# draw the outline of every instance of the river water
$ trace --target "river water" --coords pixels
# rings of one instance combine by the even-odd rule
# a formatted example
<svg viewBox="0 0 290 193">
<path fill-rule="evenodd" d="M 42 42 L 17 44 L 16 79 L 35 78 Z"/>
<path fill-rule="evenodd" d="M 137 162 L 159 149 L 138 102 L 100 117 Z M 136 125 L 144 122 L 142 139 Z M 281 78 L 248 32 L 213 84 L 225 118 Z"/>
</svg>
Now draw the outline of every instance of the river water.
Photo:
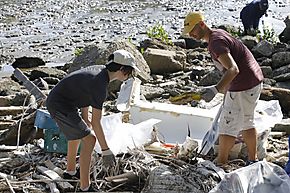
<svg viewBox="0 0 290 193">
<path fill-rule="evenodd" d="M 106 43 L 122 38 L 129 39 L 138 45 L 138 42 L 147 37 L 146 32 L 149 28 L 157 24 L 161 24 L 167 32 L 172 40 L 179 37 L 183 23 L 184 16 L 191 10 L 200 10 L 204 12 L 208 24 L 220 25 L 221 24 L 230 24 L 237 27 L 241 26 L 241 22 L 239 18 L 239 13 L 242 8 L 249 1 L 233 0 L 178 0 L 174 1 L 170 0 L 162 0 L 158 1 L 150 0 L 142 0 L 138 1 L 130 0 L 98 0 L 0 0 L 0 51 L 1 57 L 6 56 L 20 57 L 23 56 L 32 56 L 39 57 L 47 62 L 56 63 L 65 63 L 73 59 L 75 49 L 84 47 L 91 44 Z M 283 20 L 290 12 L 290 0 L 276 0 L 274 1 L 269 1 L 268 17 L 263 19 L 274 28 L 277 33 L 281 32 L 284 28 Z M 6 61 L 2 59 L 1 62 Z"/>
</svg>

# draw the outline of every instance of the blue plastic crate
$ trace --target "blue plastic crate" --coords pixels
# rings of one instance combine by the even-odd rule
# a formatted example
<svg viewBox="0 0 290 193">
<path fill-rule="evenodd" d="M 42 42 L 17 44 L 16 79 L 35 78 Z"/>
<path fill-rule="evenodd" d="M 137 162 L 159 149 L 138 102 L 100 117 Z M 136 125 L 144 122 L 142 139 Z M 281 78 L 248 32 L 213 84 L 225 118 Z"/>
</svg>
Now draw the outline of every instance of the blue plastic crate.
<svg viewBox="0 0 290 193">
<path fill-rule="evenodd" d="M 36 116 L 34 124 L 35 127 L 45 129 L 54 129 L 58 130 L 58 127 L 56 123 L 51 117 L 48 111 L 47 110 L 37 109 L 36 114 Z"/>
<path fill-rule="evenodd" d="M 63 153 L 66 154 L 67 150 L 67 140 L 64 135 L 59 129 L 56 123 L 51 117 L 48 111 L 46 110 L 38 109 L 36 113 L 36 116 L 34 124 L 35 127 L 43 129 L 44 133 L 44 150 L 47 152 L 59 153 Z"/>
</svg>

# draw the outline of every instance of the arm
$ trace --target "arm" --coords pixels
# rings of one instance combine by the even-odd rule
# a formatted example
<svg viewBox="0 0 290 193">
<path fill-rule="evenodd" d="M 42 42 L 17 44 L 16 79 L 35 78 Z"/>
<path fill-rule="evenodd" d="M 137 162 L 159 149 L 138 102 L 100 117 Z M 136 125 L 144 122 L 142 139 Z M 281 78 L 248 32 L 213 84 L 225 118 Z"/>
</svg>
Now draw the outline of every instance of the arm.
<svg viewBox="0 0 290 193">
<path fill-rule="evenodd" d="M 102 110 L 94 108 L 92 110 L 92 127 L 94 131 L 99 143 L 102 150 L 106 150 L 109 149 L 109 148 L 106 141 L 102 126 L 101 127 L 101 122 Z"/>
<path fill-rule="evenodd" d="M 219 56 L 218 61 L 223 65 L 226 70 L 223 76 L 216 86 L 217 90 L 222 93 L 225 93 L 231 82 L 236 76 L 239 72 L 239 71 L 238 67 L 236 63 L 232 57 L 230 53 L 226 53 Z"/>
<path fill-rule="evenodd" d="M 89 119 L 89 107 L 83 107 L 85 108 L 81 108 L 81 113 L 82 117 L 86 123 L 91 129 L 92 126 L 91 121 Z"/>
</svg>

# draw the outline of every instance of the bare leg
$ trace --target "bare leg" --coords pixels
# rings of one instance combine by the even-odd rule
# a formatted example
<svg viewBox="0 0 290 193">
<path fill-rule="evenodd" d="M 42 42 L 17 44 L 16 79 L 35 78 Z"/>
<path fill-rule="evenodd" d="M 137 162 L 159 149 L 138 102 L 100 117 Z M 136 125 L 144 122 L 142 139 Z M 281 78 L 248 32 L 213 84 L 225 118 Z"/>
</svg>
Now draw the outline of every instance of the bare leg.
<svg viewBox="0 0 290 193">
<path fill-rule="evenodd" d="M 75 171 L 76 169 L 76 160 L 77 152 L 80 142 L 80 140 L 72 140 L 68 141 L 67 160 L 67 169 L 65 170 L 70 171 Z"/>
<path fill-rule="evenodd" d="M 236 138 L 232 136 L 226 135 L 219 135 L 219 143 L 218 154 L 217 163 L 220 164 L 224 164 L 228 161 L 229 153 L 233 146 L 234 146 L 235 140 Z"/>
<path fill-rule="evenodd" d="M 88 187 L 90 184 L 90 173 L 89 173 L 91 161 L 91 156 L 96 142 L 96 138 L 93 134 L 89 134 L 89 135 L 83 138 L 82 137 L 82 142 L 80 158 L 80 186 L 82 189 Z"/>
<path fill-rule="evenodd" d="M 244 141 L 246 144 L 248 151 L 248 160 L 256 160 L 257 156 L 257 146 L 256 148 L 257 142 L 257 133 L 255 128 L 250 128 L 252 129 L 244 130 L 243 129 L 242 134 Z"/>
</svg>

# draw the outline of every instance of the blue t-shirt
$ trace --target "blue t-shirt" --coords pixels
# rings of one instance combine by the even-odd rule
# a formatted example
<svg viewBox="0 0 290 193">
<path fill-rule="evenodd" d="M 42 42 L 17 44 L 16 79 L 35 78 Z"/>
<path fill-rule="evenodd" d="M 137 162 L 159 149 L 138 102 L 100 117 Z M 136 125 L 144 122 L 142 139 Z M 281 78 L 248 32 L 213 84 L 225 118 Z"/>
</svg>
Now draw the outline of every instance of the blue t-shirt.
<svg viewBox="0 0 290 193">
<path fill-rule="evenodd" d="M 70 74 L 64 78 L 52 89 L 47 98 L 46 103 L 48 107 L 52 108 L 61 112 L 68 112 L 73 111 L 79 108 L 91 106 L 98 109 L 102 109 L 103 103 L 106 99 L 108 91 L 109 77 L 108 73 L 105 66 L 92 66 L 74 72 Z"/>
<path fill-rule="evenodd" d="M 258 27 L 259 21 L 261 17 L 265 14 L 268 8 L 268 0 L 253 0 L 253 1 L 245 6 L 242 10 L 240 14 L 240 17 L 242 21 L 245 28 L 248 29 L 252 27 L 255 29 L 259 28 Z"/>
</svg>

